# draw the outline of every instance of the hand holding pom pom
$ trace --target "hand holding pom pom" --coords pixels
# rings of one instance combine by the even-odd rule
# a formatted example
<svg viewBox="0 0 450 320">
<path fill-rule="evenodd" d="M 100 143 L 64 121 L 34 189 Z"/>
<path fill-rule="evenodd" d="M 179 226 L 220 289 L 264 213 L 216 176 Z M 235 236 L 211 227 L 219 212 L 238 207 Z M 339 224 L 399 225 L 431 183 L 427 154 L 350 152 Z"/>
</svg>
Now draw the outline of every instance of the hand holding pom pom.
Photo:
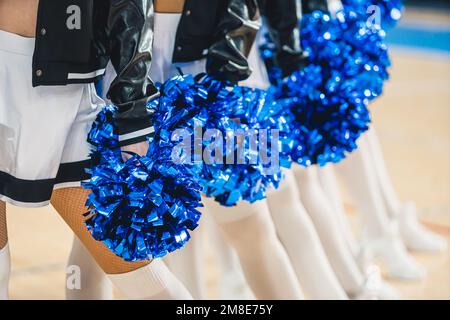
<svg viewBox="0 0 450 320">
<path fill-rule="evenodd" d="M 124 160 L 126 160 L 130 158 L 132 154 L 136 154 L 140 156 L 142 156 L 146 155 L 147 151 L 148 151 L 149 145 L 148 141 L 144 141 L 138 143 L 126 146 L 121 147 L 121 148 L 123 155 Z"/>
<path fill-rule="evenodd" d="M 207 196 L 213 197 L 224 206 L 233 206 L 239 201 L 253 202 L 264 198 L 266 189 L 270 187 L 277 187 L 282 176 L 280 166 L 290 166 L 288 143 L 278 143 L 285 138 L 286 124 L 284 118 L 280 117 L 281 111 L 272 101 L 268 100 L 265 91 L 237 86 L 208 77 L 200 76 L 194 79 L 191 75 L 176 77 L 166 82 L 162 87 L 158 109 L 155 113 L 161 119 L 165 119 L 169 125 L 165 130 L 168 134 L 182 128 L 189 135 L 198 137 L 193 140 L 199 142 L 196 146 L 189 144 L 188 151 L 184 153 L 189 155 L 186 159 L 193 164 L 192 171 L 197 178 Z M 279 140 L 272 146 L 270 136 L 266 137 L 267 145 L 258 144 L 258 140 L 254 140 L 256 148 L 251 147 L 250 136 L 260 138 L 259 134 L 270 130 L 279 131 Z M 281 157 L 279 163 L 263 162 L 259 156 L 262 149 L 268 150 L 269 159 Z M 196 128 L 200 128 L 200 138 L 197 133 Z M 196 147 L 200 149 L 200 154 L 194 151 Z M 191 158 L 191 150 L 194 155 L 195 159 Z M 209 135 L 212 139 L 203 139 Z"/>
<path fill-rule="evenodd" d="M 300 165 L 307 166 L 314 164 L 324 165 L 328 163 L 335 163 L 345 158 L 347 152 L 350 152 L 357 148 L 356 141 L 362 133 L 366 131 L 370 122 L 370 117 L 367 107 L 367 100 L 361 98 L 352 88 L 341 81 L 337 75 L 327 80 L 323 79 L 322 67 L 311 65 L 302 70 L 296 71 L 289 77 L 285 79 L 277 86 L 271 87 L 270 91 L 279 104 L 285 111 L 285 117 L 290 127 L 291 138 L 294 142 L 294 147 L 291 154 L 292 160 Z"/>
<path fill-rule="evenodd" d="M 285 116 L 288 122 L 294 145 L 292 156 L 293 161 L 305 166 L 315 164 L 324 165 L 329 162 L 338 162 L 350 152 L 357 148 L 356 141 L 368 128 L 370 117 L 367 107 L 369 101 L 381 93 L 384 80 L 388 77 L 386 69 L 389 65 L 386 47 L 383 41 L 383 32 L 370 30 L 359 20 L 357 15 L 351 11 L 338 12 L 336 20 L 320 10 L 304 16 L 302 20 L 301 37 L 302 47 L 309 55 L 306 67 L 293 72 L 290 76 L 284 77 L 273 59 L 274 46 L 270 42 L 262 46 L 261 52 L 268 68 L 272 86 L 269 91 L 286 112 Z"/>
<path fill-rule="evenodd" d="M 181 247 L 190 239 L 189 230 L 194 230 L 201 214 L 195 209 L 200 206 L 200 187 L 193 179 L 189 172 L 181 165 L 176 165 L 166 156 L 173 146 L 162 138 L 160 125 L 155 125 L 155 136 L 150 139 L 147 154 L 143 156 L 131 153 L 125 162 L 122 157 L 112 123 L 114 108 L 108 107 L 100 113 L 89 135 L 89 140 L 95 148 L 92 155 L 93 165 L 91 172 L 92 176 L 89 182 L 82 185 L 92 191 L 87 202 L 91 210 L 86 214 L 88 218 L 86 222 L 88 229 L 96 240 L 104 242 L 107 247 L 126 261 L 136 261 L 160 257 Z"/>
</svg>

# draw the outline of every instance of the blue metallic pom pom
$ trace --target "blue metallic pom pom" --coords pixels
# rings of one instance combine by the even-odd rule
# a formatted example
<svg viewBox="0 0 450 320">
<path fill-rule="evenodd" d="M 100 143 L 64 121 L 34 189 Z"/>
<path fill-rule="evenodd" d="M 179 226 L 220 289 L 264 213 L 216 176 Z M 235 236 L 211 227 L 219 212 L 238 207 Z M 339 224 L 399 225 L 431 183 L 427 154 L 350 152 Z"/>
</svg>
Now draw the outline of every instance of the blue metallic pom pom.
<svg viewBox="0 0 450 320">
<path fill-rule="evenodd" d="M 335 20 L 327 14 L 317 11 L 303 17 L 301 24 L 302 47 L 310 54 L 310 64 L 322 66 L 324 71 L 338 72 L 339 77 L 344 81 L 357 81 L 358 83 L 354 90 L 359 90 L 360 95 L 370 100 L 374 99 L 382 94 L 384 82 L 389 78 L 388 69 L 391 64 L 385 40 L 385 32 L 378 28 L 369 27 L 360 17 L 361 16 L 350 8 L 337 12 Z"/>
<path fill-rule="evenodd" d="M 354 90 L 359 90 L 361 95 L 370 100 L 374 99 L 382 94 L 384 83 L 389 77 L 388 70 L 391 64 L 385 40 L 386 33 L 378 27 L 371 27 L 362 19 L 361 14 L 350 7 L 344 7 L 344 10 L 338 11 L 335 18 L 331 18 L 328 14 L 319 11 L 303 16 L 301 22 L 301 41 L 302 47 L 309 55 L 309 64 L 321 66 L 324 72 L 331 70 L 338 73 L 342 81 L 358 81 L 360 85 Z M 266 41 L 261 45 L 260 52 L 267 67 L 271 83 L 276 85 L 281 78 L 281 72 L 277 67 L 274 61 L 275 46 L 266 35 Z"/>
<path fill-rule="evenodd" d="M 189 136 L 194 138 L 189 140 L 191 144 L 176 156 L 181 160 L 192 163 L 192 172 L 197 178 L 206 196 L 213 197 L 224 206 L 233 206 L 239 201 L 253 202 L 265 198 L 267 188 L 272 187 L 277 188 L 282 177 L 280 166 L 290 167 L 290 145 L 286 133 L 287 125 L 285 119 L 281 115 L 282 109 L 272 101 L 268 100 L 266 91 L 241 87 L 218 81 L 204 75 L 200 75 L 195 78 L 190 75 L 173 77 L 161 87 L 161 95 L 158 108 L 181 124 L 181 127 L 171 127 L 166 130 L 172 133 L 177 129 L 183 129 L 177 137 L 180 141 Z M 280 157 L 279 164 L 265 163 L 261 160 L 259 152 L 263 147 L 270 151 L 272 148 L 269 131 L 268 144 L 264 146 L 257 140 L 257 149 L 250 148 L 251 141 L 244 138 L 243 149 L 238 148 L 239 135 L 246 137 L 253 133 L 257 136 L 264 129 L 279 130 L 279 139 L 274 147 L 274 156 Z M 208 133 L 211 139 L 204 139 Z M 272 155 L 268 151 L 268 158 Z"/>
<path fill-rule="evenodd" d="M 381 25 L 381 28 L 386 30 L 395 27 L 398 22 L 402 17 L 404 9 L 404 6 L 401 0 L 343 0 L 342 2 L 346 9 L 350 8 L 358 12 L 364 20 L 371 24 L 377 23 Z M 377 19 L 381 19 L 381 21 L 376 21 Z"/>
<path fill-rule="evenodd" d="M 262 45 L 261 54 L 267 66 L 272 85 L 269 91 L 272 96 L 285 111 L 294 144 L 292 160 L 304 166 L 315 164 L 323 165 L 327 163 L 340 161 L 350 152 L 357 148 L 356 141 L 368 128 L 371 119 L 367 108 L 369 101 L 379 96 L 382 92 L 384 82 L 388 77 L 387 70 L 390 64 L 386 46 L 384 42 L 384 32 L 379 29 L 368 28 L 355 11 L 345 10 L 337 13 L 336 19 L 332 19 L 329 15 L 319 11 L 303 16 L 301 23 L 301 37 L 302 47 L 309 55 L 306 67 L 283 79 L 274 59 L 275 47 L 270 41 Z"/>
<path fill-rule="evenodd" d="M 292 160 L 301 165 L 308 166 L 315 164 L 322 166 L 330 162 L 336 163 L 345 158 L 346 154 L 357 148 L 356 142 L 362 133 L 368 130 L 370 115 L 367 108 L 368 100 L 361 97 L 355 89 L 357 83 L 351 83 L 342 80 L 337 72 L 328 74 L 324 79 L 324 72 L 320 66 L 311 65 L 292 74 L 277 85 L 270 88 L 270 92 L 285 111 L 285 117 L 290 127 L 291 139 L 295 142 L 291 155 Z"/>
<path fill-rule="evenodd" d="M 106 107 L 98 116 L 89 134 L 88 140 L 95 148 L 92 153 L 93 166 L 90 171 L 92 178 L 82 186 L 92 191 L 86 204 L 91 209 L 87 214 L 86 224 L 94 239 L 101 241 L 114 253 L 127 261 L 136 261 L 160 257 L 182 247 L 190 238 L 189 231 L 196 228 L 200 215 L 196 208 L 201 206 L 200 187 L 195 181 L 186 167 L 172 162 L 170 156 L 173 144 L 164 134 L 164 122 L 155 124 L 155 136 L 149 139 L 149 149 L 145 156 L 134 155 L 124 162 L 118 143 L 118 138 L 114 131 L 113 121 L 114 107 Z"/>
</svg>

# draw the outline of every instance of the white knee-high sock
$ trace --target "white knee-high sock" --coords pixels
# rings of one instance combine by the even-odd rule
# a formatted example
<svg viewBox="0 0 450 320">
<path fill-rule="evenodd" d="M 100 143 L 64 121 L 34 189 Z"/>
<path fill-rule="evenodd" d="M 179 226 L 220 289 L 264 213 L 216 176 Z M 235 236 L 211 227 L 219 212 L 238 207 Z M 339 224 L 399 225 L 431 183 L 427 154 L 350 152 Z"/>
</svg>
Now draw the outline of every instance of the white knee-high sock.
<svg viewBox="0 0 450 320">
<path fill-rule="evenodd" d="M 204 213 L 203 218 L 207 231 L 207 235 L 208 243 L 216 259 L 220 273 L 218 283 L 219 299 L 228 300 L 236 299 L 237 300 L 251 300 L 253 295 L 247 283 L 240 264 L 239 259 L 235 251 L 225 238 L 215 220 L 210 216 L 206 210 L 203 210 Z"/>
<path fill-rule="evenodd" d="M 281 184 L 278 190 L 271 191 L 268 195 L 268 201 L 272 218 L 274 222 L 278 236 L 286 250 L 293 265 L 298 278 L 304 290 L 309 297 L 313 299 L 347 299 L 346 293 L 339 282 L 328 260 L 319 238 L 312 222 L 305 210 L 298 196 L 298 191 L 292 171 L 285 171 L 286 178 Z"/>
<path fill-rule="evenodd" d="M 349 191 L 356 209 L 360 214 L 363 233 L 365 237 L 364 242 L 368 252 L 372 254 L 377 258 L 381 258 L 386 265 L 391 276 L 411 280 L 422 278 L 425 274 L 425 270 L 417 263 L 413 257 L 409 255 L 399 233 L 398 229 L 386 212 L 386 208 L 381 194 L 371 158 L 368 152 L 368 146 L 363 136 L 358 149 L 350 155 L 347 159 L 336 166 L 336 169 L 342 177 Z"/>
<path fill-rule="evenodd" d="M 365 277 L 365 288 L 359 293 L 359 298 L 365 298 L 376 297 L 383 300 L 398 299 L 399 296 L 395 290 L 381 280 L 379 276 L 379 269 L 373 265 L 364 247 L 359 245 L 355 238 L 351 229 L 348 217 L 346 216 L 338 184 L 334 170 L 334 166 L 329 165 L 322 168 L 318 168 L 318 172 L 320 184 L 325 193 L 325 195 L 333 205 L 341 232 L 347 243 L 362 273 Z"/>
<path fill-rule="evenodd" d="M 229 243 L 235 248 L 248 283 L 257 299 L 302 299 L 303 295 L 300 288 L 292 266 L 286 253 L 276 234 L 275 228 L 271 219 L 268 206 L 265 200 L 250 204 L 243 202 L 234 207 L 224 207 L 210 199 L 206 199 L 204 203 L 209 213 L 215 218 Z"/>
<path fill-rule="evenodd" d="M 401 202 L 398 198 L 395 191 L 391 180 L 388 173 L 384 160 L 380 145 L 374 128 L 372 127 L 363 138 L 361 141 L 361 143 L 365 149 L 367 145 L 367 152 L 371 159 L 372 159 L 373 167 L 381 194 L 382 195 L 387 212 L 391 217 L 395 217 L 398 213 L 401 206 Z"/>
<path fill-rule="evenodd" d="M 352 232 L 349 220 L 346 215 L 341 194 L 339 188 L 338 183 L 335 176 L 334 170 L 332 165 L 328 165 L 318 169 L 318 173 L 319 181 L 321 187 L 330 205 L 332 205 L 333 211 L 336 215 L 336 221 L 341 231 L 341 233 L 349 247 L 354 256 L 357 257 L 359 249 L 357 242 Z"/>
<path fill-rule="evenodd" d="M 364 286 L 364 277 L 357 264 L 355 258 L 343 238 L 335 220 L 335 215 L 332 211 L 332 207 L 330 206 L 318 181 L 317 169 L 313 167 L 305 169 L 296 167 L 294 170 L 299 188 L 299 195 L 301 200 L 314 223 L 329 260 L 341 284 L 349 295 L 357 295 Z"/>
<path fill-rule="evenodd" d="M 425 228 L 419 221 L 417 214 L 416 207 L 412 202 L 402 203 L 399 199 L 390 178 L 384 159 L 380 144 L 374 128 L 367 133 L 366 141 L 368 149 L 375 171 L 378 184 L 387 212 L 390 217 L 398 220 L 400 233 L 403 240 L 409 250 L 430 251 L 445 251 L 447 247 L 446 239 L 438 235 Z"/>
<path fill-rule="evenodd" d="M 192 296 L 184 286 L 173 274 L 167 267 L 161 259 L 155 259 L 150 264 L 133 271 L 121 274 L 109 274 L 108 277 L 117 288 L 130 299 L 141 300 L 191 300 Z"/>
<path fill-rule="evenodd" d="M 181 249 L 169 254 L 163 259 L 169 269 L 186 287 L 192 295 L 194 299 L 199 300 L 206 299 L 206 282 L 204 268 L 204 251 L 203 242 L 204 238 L 203 231 L 203 223 L 195 230 L 187 244 Z"/>
<path fill-rule="evenodd" d="M 10 273 L 11 267 L 10 256 L 9 245 L 7 244 L 1 249 L 0 250 L 0 300 L 8 300 L 9 298 L 9 287 Z"/>
<path fill-rule="evenodd" d="M 66 300 L 109 300 L 113 299 L 113 287 L 107 276 L 94 260 L 88 251 L 77 237 L 74 236 L 72 247 L 68 262 L 68 266 L 76 266 L 80 267 L 81 277 L 80 281 L 82 286 L 78 289 L 72 289 L 66 286 Z"/>
<path fill-rule="evenodd" d="M 359 148 L 351 154 L 343 161 L 335 167 L 336 172 L 341 176 L 348 190 L 353 203 L 356 209 L 360 215 L 363 231 L 366 236 L 370 238 L 377 238 L 385 236 L 391 232 L 391 221 L 386 212 L 382 197 L 379 190 L 375 174 L 370 164 L 369 156 L 367 153 L 367 145 L 365 141 L 366 136 L 362 136 L 359 144 Z"/>
<path fill-rule="evenodd" d="M 205 215 L 206 224 L 208 231 L 208 238 L 209 242 L 212 246 L 212 249 L 217 257 L 220 269 L 222 274 L 233 273 L 239 273 L 241 268 L 240 269 L 239 261 L 237 255 L 235 251 L 228 242 L 225 238 L 216 222 L 210 215 L 208 216 L 208 212 L 204 209 Z"/>
</svg>

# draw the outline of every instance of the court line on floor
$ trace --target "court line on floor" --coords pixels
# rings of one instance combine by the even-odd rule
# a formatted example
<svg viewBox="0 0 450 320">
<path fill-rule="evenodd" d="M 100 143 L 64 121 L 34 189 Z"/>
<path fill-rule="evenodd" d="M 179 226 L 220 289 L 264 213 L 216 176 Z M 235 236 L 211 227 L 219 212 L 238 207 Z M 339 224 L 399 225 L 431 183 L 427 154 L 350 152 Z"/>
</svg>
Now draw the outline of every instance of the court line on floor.
<svg viewBox="0 0 450 320">
<path fill-rule="evenodd" d="M 401 22 L 398 26 L 392 29 L 387 32 L 386 42 L 390 45 L 426 50 L 434 51 L 442 53 L 450 54 L 450 25 L 433 25 L 428 22 L 423 23 L 407 21 L 408 20 Z"/>
</svg>

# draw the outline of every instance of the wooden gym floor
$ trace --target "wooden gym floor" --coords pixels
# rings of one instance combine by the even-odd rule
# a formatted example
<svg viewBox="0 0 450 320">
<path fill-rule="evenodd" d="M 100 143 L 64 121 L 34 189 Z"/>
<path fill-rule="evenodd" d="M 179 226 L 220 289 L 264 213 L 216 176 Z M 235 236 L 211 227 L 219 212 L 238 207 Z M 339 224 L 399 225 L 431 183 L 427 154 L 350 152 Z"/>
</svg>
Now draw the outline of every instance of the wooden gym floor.
<svg viewBox="0 0 450 320">
<path fill-rule="evenodd" d="M 391 71 L 392 76 L 385 90 L 385 95 L 372 105 L 372 109 L 375 123 L 393 181 L 401 199 L 416 201 L 422 221 L 433 230 L 450 240 L 450 51 L 445 51 L 450 44 L 450 15 L 436 12 L 412 9 L 406 12 L 406 17 L 396 32 L 401 46 L 396 46 L 396 39 L 392 39 L 393 45 L 392 53 L 393 67 Z M 69 230 L 51 207 L 36 209 L 24 209 L 8 206 L 9 235 L 12 254 L 12 272 L 10 290 L 12 299 L 64 299 L 65 273 L 65 264 L 70 248 L 72 235 Z M 413 254 L 426 268 L 429 274 L 424 280 L 416 282 L 388 281 L 402 292 L 405 299 L 450 299 L 450 266 L 449 253 L 445 252 L 440 254 Z M 445 31 L 437 41 L 437 50 L 422 47 L 418 38 L 418 45 L 415 49 L 402 40 L 402 25 L 406 29 L 423 25 L 425 30 L 431 25 Z M 212 280 L 218 272 L 209 258 L 207 279 Z M 216 287 L 214 281 L 208 281 L 210 297 L 216 297 Z M 350 206 L 349 216 L 352 220 L 354 216 Z"/>
</svg>

